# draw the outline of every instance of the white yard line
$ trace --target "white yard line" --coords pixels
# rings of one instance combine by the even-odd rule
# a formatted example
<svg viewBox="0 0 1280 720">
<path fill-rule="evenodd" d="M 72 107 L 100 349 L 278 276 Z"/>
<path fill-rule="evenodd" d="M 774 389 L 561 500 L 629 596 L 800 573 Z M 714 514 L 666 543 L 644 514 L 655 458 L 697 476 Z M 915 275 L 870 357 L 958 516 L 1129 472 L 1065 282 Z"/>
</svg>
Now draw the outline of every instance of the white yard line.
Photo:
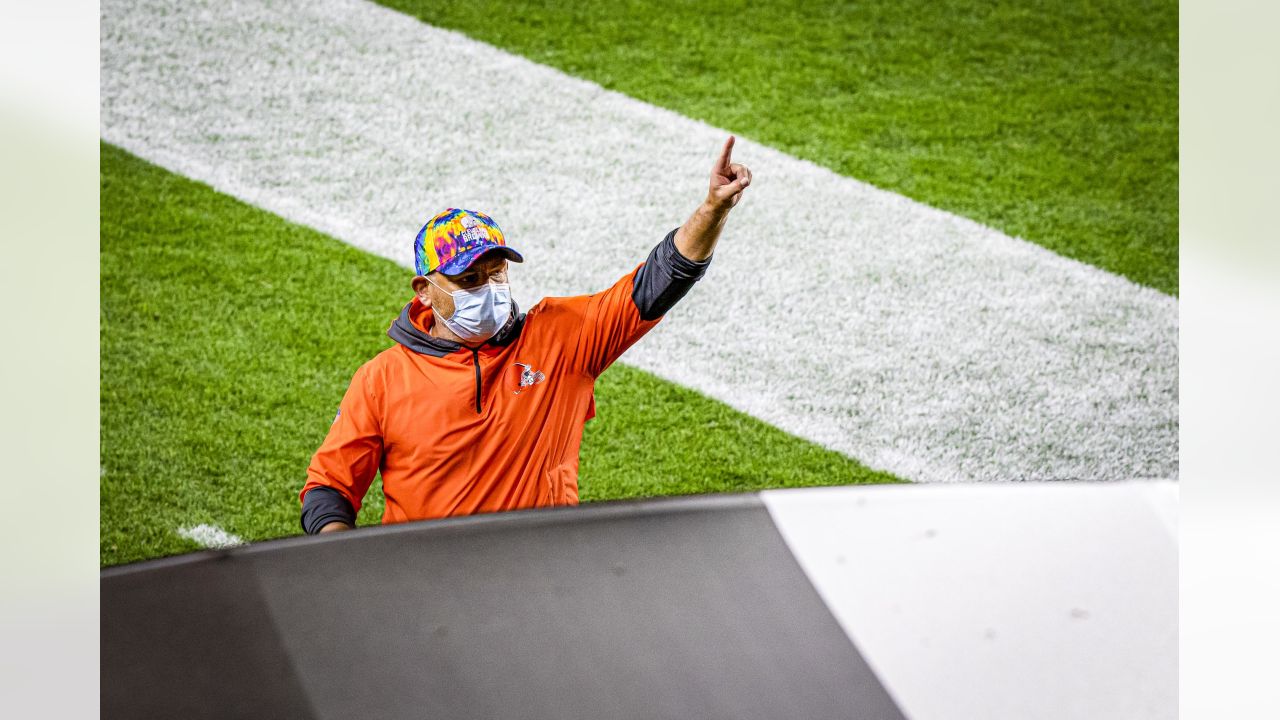
<svg viewBox="0 0 1280 720">
<path fill-rule="evenodd" d="M 750 165 L 756 180 L 731 218 L 709 274 L 654 332 L 626 355 L 626 362 L 690 387 L 800 436 L 913 480 L 1177 477 L 1177 301 L 1159 292 L 746 140 L 740 141 L 734 158 Z M 411 239 L 426 218 L 447 205 L 491 212 L 528 261 L 511 276 L 524 307 L 540 297 L 598 291 L 643 259 L 653 242 L 684 220 L 705 192 L 706 173 L 726 133 L 367 2 L 348 0 L 258 2 L 106 2 L 102 6 L 102 136 L 109 142 L 270 211 L 411 267 Z"/>
<path fill-rule="evenodd" d="M 245 540 L 233 534 L 228 533 L 215 525 L 202 524 L 194 526 L 186 526 L 178 528 L 175 532 L 182 537 L 195 542 L 203 547 L 216 549 L 227 548 L 245 544 Z"/>
</svg>

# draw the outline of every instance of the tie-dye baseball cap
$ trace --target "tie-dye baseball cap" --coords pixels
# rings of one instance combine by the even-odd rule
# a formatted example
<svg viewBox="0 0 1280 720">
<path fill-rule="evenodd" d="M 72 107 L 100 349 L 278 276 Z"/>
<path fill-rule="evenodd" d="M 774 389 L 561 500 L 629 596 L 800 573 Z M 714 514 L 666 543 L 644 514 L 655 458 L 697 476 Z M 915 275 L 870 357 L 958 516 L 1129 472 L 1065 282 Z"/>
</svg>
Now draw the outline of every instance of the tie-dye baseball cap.
<svg viewBox="0 0 1280 720">
<path fill-rule="evenodd" d="M 448 208 L 431 218 L 418 233 L 414 241 L 415 269 L 420 276 L 437 270 L 449 276 L 460 273 L 479 257 L 489 251 L 496 249 L 509 259 L 516 262 L 523 262 L 523 257 L 518 251 L 507 246 L 503 232 L 491 217 L 483 213 L 466 209 Z"/>
</svg>

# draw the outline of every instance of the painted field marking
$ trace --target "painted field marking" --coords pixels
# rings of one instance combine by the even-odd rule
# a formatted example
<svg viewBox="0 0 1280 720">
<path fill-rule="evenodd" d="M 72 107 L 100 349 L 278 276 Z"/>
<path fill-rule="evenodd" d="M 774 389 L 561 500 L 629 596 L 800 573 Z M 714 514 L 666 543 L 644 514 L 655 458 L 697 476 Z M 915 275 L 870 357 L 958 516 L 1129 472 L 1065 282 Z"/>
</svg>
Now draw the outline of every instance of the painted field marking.
<svg viewBox="0 0 1280 720">
<path fill-rule="evenodd" d="M 195 542 L 203 547 L 216 549 L 227 548 L 246 544 L 245 540 L 233 534 L 227 532 L 215 525 L 205 524 L 181 527 L 176 530 L 177 534 L 184 538 Z"/>
<path fill-rule="evenodd" d="M 974 223 L 740 138 L 734 158 L 751 166 L 755 181 L 731 218 L 709 274 L 654 332 L 625 355 L 628 363 L 693 388 L 785 430 L 914 481 L 1173 478 L 1178 475 L 1177 300 Z M 601 290 L 637 264 L 664 232 L 684 221 L 705 192 L 706 174 L 726 133 L 370 3 L 352 0 L 252 3 L 105 0 L 102 7 L 101 57 L 102 137 L 141 157 L 411 268 L 411 240 L 424 220 L 446 205 L 482 209 L 492 214 L 528 260 L 511 274 L 518 301 Z"/>
</svg>

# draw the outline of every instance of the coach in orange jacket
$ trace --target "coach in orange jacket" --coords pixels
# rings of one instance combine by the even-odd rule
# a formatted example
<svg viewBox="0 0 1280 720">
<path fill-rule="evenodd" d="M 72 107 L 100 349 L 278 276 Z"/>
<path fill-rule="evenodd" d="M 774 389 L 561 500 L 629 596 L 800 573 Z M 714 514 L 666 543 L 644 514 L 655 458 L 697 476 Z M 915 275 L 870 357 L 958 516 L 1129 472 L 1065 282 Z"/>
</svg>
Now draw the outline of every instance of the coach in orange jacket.
<svg viewBox="0 0 1280 720">
<path fill-rule="evenodd" d="M 544 299 L 524 314 L 513 303 L 507 275 L 507 261 L 524 262 L 521 254 L 509 246 L 497 224 L 483 213 L 451 208 L 430 219 L 415 239 L 414 296 L 387 332 L 397 343 L 357 369 L 326 438 L 312 458 L 301 494 L 303 527 L 309 534 L 352 529 L 365 492 L 381 470 L 385 500 L 384 523 L 577 503 L 579 450 L 584 423 L 594 416 L 594 381 L 606 368 L 659 321 L 705 272 L 726 218 L 752 180 L 749 169 L 730 161 L 734 138 L 728 138 L 713 168 L 707 198 L 683 226 L 667 234 L 642 264 L 596 295 Z"/>
</svg>

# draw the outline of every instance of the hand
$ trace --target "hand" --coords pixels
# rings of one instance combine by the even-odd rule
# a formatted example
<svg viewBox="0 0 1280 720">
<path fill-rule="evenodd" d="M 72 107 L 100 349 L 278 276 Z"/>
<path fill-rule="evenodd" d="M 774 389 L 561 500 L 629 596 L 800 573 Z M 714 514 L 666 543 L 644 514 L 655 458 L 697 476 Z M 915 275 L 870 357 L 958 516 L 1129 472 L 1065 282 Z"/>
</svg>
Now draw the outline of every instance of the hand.
<svg viewBox="0 0 1280 720">
<path fill-rule="evenodd" d="M 742 164 L 731 163 L 731 157 L 735 137 L 731 135 L 727 140 L 718 159 L 712 169 L 710 179 L 710 187 L 707 199 L 708 204 L 721 211 L 727 211 L 736 205 L 741 198 L 744 190 L 751 182 L 751 171 Z"/>
</svg>

